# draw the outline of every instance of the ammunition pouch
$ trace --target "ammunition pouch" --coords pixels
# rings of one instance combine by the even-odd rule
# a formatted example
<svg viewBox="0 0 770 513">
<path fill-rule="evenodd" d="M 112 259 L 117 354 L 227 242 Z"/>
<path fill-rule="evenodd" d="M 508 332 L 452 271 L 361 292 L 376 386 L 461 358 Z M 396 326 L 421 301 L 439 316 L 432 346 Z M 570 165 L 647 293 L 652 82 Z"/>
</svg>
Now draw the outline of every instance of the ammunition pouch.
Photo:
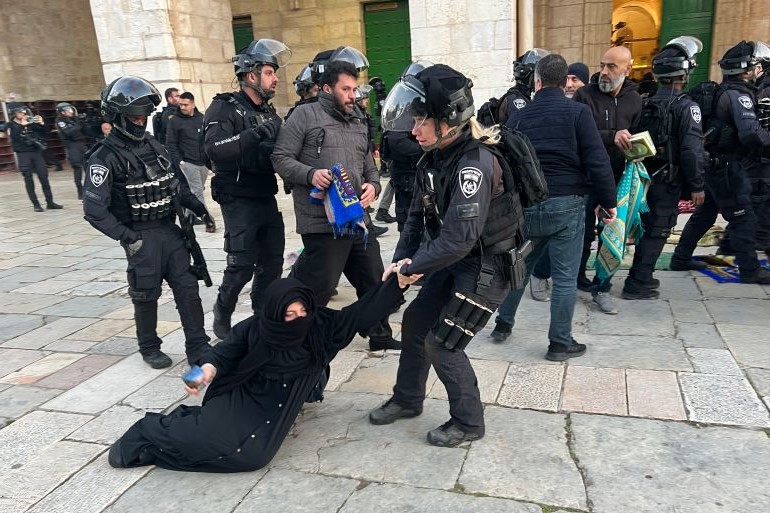
<svg viewBox="0 0 770 513">
<path fill-rule="evenodd" d="M 484 298 L 476 294 L 455 292 L 446 308 L 444 316 L 435 330 L 435 339 L 447 349 L 453 351 L 460 351 L 465 349 L 475 335 L 484 328 L 494 312 Z"/>
</svg>

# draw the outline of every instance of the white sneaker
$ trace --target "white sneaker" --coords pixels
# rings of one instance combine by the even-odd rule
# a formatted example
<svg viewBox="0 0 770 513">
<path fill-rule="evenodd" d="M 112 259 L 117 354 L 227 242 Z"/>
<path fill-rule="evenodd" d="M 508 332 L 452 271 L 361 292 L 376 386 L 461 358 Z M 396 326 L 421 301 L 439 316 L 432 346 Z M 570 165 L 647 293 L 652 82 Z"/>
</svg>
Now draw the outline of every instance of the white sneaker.
<svg viewBox="0 0 770 513">
<path fill-rule="evenodd" d="M 599 308 L 603 313 L 613 315 L 618 314 L 618 310 L 614 300 L 609 292 L 600 292 L 593 296 L 593 302 L 600 307 Z"/>
<path fill-rule="evenodd" d="M 542 302 L 546 302 L 551 300 L 551 284 L 550 279 L 540 279 L 534 276 L 530 276 L 530 291 L 533 299 Z"/>
</svg>

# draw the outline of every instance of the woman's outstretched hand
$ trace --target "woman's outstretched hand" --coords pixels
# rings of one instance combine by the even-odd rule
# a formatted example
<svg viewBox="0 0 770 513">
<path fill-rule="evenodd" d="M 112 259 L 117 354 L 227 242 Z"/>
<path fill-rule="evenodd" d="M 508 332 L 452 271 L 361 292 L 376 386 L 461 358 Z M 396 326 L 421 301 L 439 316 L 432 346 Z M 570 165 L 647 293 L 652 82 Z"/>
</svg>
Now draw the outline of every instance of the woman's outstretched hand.
<svg viewBox="0 0 770 513">
<path fill-rule="evenodd" d="M 410 264 L 412 259 L 403 259 L 396 263 L 391 263 L 385 270 L 382 277 L 383 283 L 394 271 L 397 275 L 399 287 L 403 289 L 420 279 L 424 275 L 420 274 L 413 274 L 409 276 L 406 276 L 400 273 L 400 269 L 403 264 Z"/>
</svg>

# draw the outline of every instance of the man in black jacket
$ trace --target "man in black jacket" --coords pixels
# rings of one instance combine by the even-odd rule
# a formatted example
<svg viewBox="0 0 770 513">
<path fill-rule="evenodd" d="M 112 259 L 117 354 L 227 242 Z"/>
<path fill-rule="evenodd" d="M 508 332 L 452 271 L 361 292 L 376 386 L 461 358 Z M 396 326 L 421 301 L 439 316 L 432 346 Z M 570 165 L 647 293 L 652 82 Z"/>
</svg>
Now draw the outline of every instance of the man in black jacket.
<svg viewBox="0 0 770 513">
<path fill-rule="evenodd" d="M 61 102 L 56 107 L 57 109 L 56 128 L 65 147 L 67 158 L 73 169 L 78 198 L 82 200 L 83 188 L 83 172 L 84 156 L 86 149 L 85 142 L 86 138 L 85 133 L 85 126 L 73 105 L 66 102 Z M 82 115 L 84 120 L 86 115 Z"/>
<path fill-rule="evenodd" d="M 207 158 L 202 146 L 202 138 L 203 116 L 195 106 L 194 95 L 189 92 L 185 92 L 180 95 L 178 107 L 179 114 L 169 119 L 168 126 L 166 130 L 166 146 L 172 161 L 179 166 L 186 178 L 191 191 L 201 203 L 206 204 L 204 195 L 205 185 L 209 172 L 206 162 Z M 215 227 L 209 231 L 215 231 Z"/>
<path fill-rule="evenodd" d="M 54 202 L 52 192 L 48 178 L 48 172 L 43 158 L 45 132 L 44 119 L 38 115 L 34 116 L 29 108 L 21 104 L 11 104 L 9 109 L 12 119 L 8 126 L 12 147 L 17 156 L 19 169 L 24 179 L 26 190 L 36 212 L 44 212 L 36 194 L 32 174 L 37 174 L 45 197 L 48 209 L 59 209 L 64 208 Z"/>
<path fill-rule="evenodd" d="M 165 96 L 167 104 L 162 110 L 154 115 L 152 120 L 154 137 L 162 144 L 166 145 L 166 131 L 169 119 L 178 113 L 178 104 L 180 96 L 179 89 L 171 87 L 165 90 Z"/>
<path fill-rule="evenodd" d="M 590 192 L 612 216 L 605 222 L 611 222 L 615 218 L 616 192 L 609 160 L 588 107 L 565 97 L 564 93 L 567 77 L 567 63 L 558 53 L 544 56 L 538 63 L 535 72 L 535 97 L 532 103 L 508 119 L 507 125 L 521 131 L 530 139 L 539 159 L 547 182 L 549 195 L 548 199 L 528 209 L 525 230 L 535 247 L 526 259 L 528 274 L 543 253 L 550 258 L 553 282 L 549 336 L 550 344 L 545 358 L 556 362 L 583 355 L 587 347 L 572 339 L 572 322 L 576 293 L 576 279 L 580 262 L 580 248 L 583 240 L 585 195 Z M 501 342 L 510 336 L 515 314 L 525 289 L 523 287 L 509 293 L 500 308 L 492 338 Z"/>
<path fill-rule="evenodd" d="M 227 254 L 227 265 L 214 308 L 214 333 L 222 340 L 230 332 L 231 316 L 236 306 L 239 293 L 249 281 L 253 279 L 251 291 L 252 310 L 257 314 L 261 313 L 262 292 L 270 283 L 281 276 L 285 241 L 283 218 L 278 208 L 275 196 L 278 191 L 276 177 L 270 158 L 282 121 L 268 101 L 275 95 L 278 82 L 277 72 L 280 66 L 285 65 L 292 52 L 282 43 L 271 39 L 261 39 L 253 42 L 234 59 L 235 72 L 241 88 L 237 93 L 222 93 L 215 96 L 204 117 L 205 150 L 213 165 L 215 175 L 211 183 L 213 199 L 220 204 L 225 225 L 225 250 Z"/>
<path fill-rule="evenodd" d="M 625 77 L 631 72 L 632 57 L 627 47 L 619 46 L 608 49 L 602 57 L 598 82 L 590 84 L 580 89 L 574 94 L 573 99 L 589 106 L 600 134 L 604 146 L 609 156 L 616 183 L 622 175 L 625 167 L 625 159 L 622 150 L 631 148 L 629 140 L 631 136 L 629 129 L 638 123 L 642 105 L 642 99 L 638 93 L 636 84 Z M 585 210 L 586 214 L 583 250 L 578 278 L 578 289 L 586 291 L 591 291 L 595 302 L 603 313 L 616 314 L 617 310 L 613 299 L 609 292 L 612 283 L 608 280 L 600 283 L 596 278 L 593 283 L 585 276 L 586 265 L 591 252 L 591 245 L 595 238 L 596 220 L 594 213 L 599 202 L 597 198 L 591 196 Z"/>
</svg>

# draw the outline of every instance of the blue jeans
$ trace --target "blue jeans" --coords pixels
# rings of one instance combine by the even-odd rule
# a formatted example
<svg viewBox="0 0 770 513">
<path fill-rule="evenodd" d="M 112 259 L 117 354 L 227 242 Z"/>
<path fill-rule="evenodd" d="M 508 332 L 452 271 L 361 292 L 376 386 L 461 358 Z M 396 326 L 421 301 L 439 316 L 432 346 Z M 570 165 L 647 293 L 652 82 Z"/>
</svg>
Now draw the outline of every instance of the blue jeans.
<svg viewBox="0 0 770 513">
<path fill-rule="evenodd" d="M 550 278 L 551 276 L 550 259 L 548 255 L 549 251 L 547 246 L 545 247 L 540 257 L 536 263 L 532 272 L 531 275 L 539 279 L 544 280 Z"/>
<path fill-rule="evenodd" d="M 510 292 L 499 307 L 497 321 L 514 325 L 514 318 L 534 265 L 542 255 L 549 258 L 553 283 L 550 310 L 549 340 L 553 343 L 572 345 L 571 327 L 576 297 L 576 282 L 580 264 L 585 222 L 585 202 L 583 197 L 575 195 L 550 198 L 535 206 L 525 210 L 525 228 L 527 235 L 534 245 L 533 250 L 527 258 L 527 279 L 524 287 Z"/>
</svg>

